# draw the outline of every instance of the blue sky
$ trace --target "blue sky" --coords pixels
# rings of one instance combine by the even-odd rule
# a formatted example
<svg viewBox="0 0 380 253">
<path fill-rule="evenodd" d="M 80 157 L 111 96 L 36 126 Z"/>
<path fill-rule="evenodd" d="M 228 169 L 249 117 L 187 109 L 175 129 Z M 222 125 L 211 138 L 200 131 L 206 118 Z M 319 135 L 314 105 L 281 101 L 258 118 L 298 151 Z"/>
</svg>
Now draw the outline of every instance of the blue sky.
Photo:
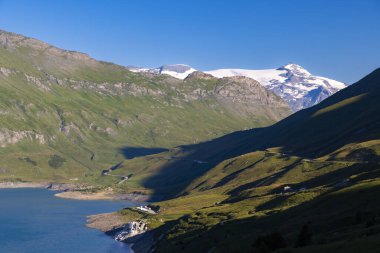
<svg viewBox="0 0 380 253">
<path fill-rule="evenodd" d="M 0 0 L 0 29 L 14 32 L 37 38 L 61 48 L 85 52 L 97 59 L 109 61 L 124 65 L 130 65 L 154 67 L 164 64 L 185 63 L 202 70 L 208 70 L 220 68 L 247 68 L 254 69 L 275 68 L 290 62 L 298 63 L 314 74 L 326 76 L 349 83 L 356 81 L 376 68 L 380 66 L 380 1 L 374 0 L 287 0 L 265 0 L 259 1 L 249 0 L 159 0 L 101 1 L 79 0 L 51 1 L 33 0 Z"/>
</svg>

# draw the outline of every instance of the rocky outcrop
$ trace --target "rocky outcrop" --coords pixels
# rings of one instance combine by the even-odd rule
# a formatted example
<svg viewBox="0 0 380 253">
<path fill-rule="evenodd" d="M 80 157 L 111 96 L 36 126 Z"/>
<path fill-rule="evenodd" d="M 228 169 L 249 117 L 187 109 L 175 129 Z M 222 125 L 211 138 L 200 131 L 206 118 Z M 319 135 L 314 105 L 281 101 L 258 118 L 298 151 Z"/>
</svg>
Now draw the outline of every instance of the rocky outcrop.
<svg viewBox="0 0 380 253">
<path fill-rule="evenodd" d="M 0 74 L 5 75 L 3 76 L 8 76 L 14 73 L 14 71 L 10 69 L 2 67 L 0 67 Z"/>
<path fill-rule="evenodd" d="M 130 244 L 131 244 L 131 247 L 135 253 L 144 253 L 153 252 L 154 245 L 157 241 L 157 239 L 152 231 L 148 230 L 147 224 L 143 221 L 131 221 L 124 225 L 120 231 L 119 229 L 115 236 L 114 235 L 115 240 Z"/>
<path fill-rule="evenodd" d="M 25 139 L 37 141 L 40 144 L 44 144 L 46 143 L 46 139 L 44 135 L 37 133 L 33 131 L 14 131 L 6 129 L 0 129 L 0 147 L 5 147 L 9 144 L 14 144 L 19 142 Z"/>
<path fill-rule="evenodd" d="M 288 108 L 287 104 L 272 92 L 266 89 L 257 81 L 253 79 L 247 77 L 241 76 L 235 76 L 233 77 L 227 77 L 219 79 L 217 83 L 215 88 L 215 92 L 218 96 L 235 102 L 259 106 L 264 106 L 276 108 Z"/>
<path fill-rule="evenodd" d="M 125 242 L 130 238 L 132 238 L 145 232 L 149 229 L 148 228 L 147 224 L 143 221 L 131 221 L 124 225 L 123 230 L 114 236 L 115 240 Z"/>
<path fill-rule="evenodd" d="M 187 76 L 184 80 L 185 81 L 193 80 L 196 79 L 213 80 L 217 79 L 217 78 L 209 74 L 207 74 L 203 72 L 199 71 L 194 71 L 196 72 L 193 72 Z"/>
<path fill-rule="evenodd" d="M 147 224 L 143 221 L 132 221 L 128 222 L 124 216 L 118 213 L 105 213 L 103 214 L 98 214 L 89 216 L 87 222 L 87 226 L 93 228 L 98 229 L 117 240 L 131 245 L 131 247 L 135 253 L 144 253 L 153 252 L 152 249 L 157 241 L 158 239 L 157 235 L 151 230 L 149 230 Z"/>
<path fill-rule="evenodd" d="M 42 91 L 49 91 L 51 90 L 49 86 L 49 82 L 46 82 L 44 79 L 38 78 L 34 76 L 26 74 L 24 74 L 27 80 L 27 83 L 29 83 L 33 84 L 39 89 Z"/>
</svg>

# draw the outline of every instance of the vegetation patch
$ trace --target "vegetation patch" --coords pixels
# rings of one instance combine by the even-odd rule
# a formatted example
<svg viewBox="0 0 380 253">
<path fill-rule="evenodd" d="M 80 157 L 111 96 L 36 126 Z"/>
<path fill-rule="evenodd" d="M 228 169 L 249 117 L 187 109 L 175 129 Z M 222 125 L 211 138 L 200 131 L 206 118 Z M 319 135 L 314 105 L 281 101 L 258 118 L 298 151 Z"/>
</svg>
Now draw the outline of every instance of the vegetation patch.
<svg viewBox="0 0 380 253">
<path fill-rule="evenodd" d="M 55 169 L 62 167 L 64 163 L 66 160 L 62 157 L 58 155 L 57 156 L 56 154 L 51 156 L 48 162 L 49 166 Z"/>
<path fill-rule="evenodd" d="M 19 160 L 26 162 L 34 166 L 37 166 L 38 165 L 36 161 L 33 160 L 29 157 L 21 157 L 23 158 L 19 158 Z"/>
</svg>

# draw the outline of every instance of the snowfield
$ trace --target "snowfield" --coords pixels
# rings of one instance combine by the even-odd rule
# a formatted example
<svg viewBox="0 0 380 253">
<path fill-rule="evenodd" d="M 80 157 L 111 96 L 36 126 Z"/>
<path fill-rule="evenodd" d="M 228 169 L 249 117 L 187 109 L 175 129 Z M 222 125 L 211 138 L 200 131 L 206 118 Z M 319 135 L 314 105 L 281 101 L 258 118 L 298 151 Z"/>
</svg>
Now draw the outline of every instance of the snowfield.
<svg viewBox="0 0 380 253">
<path fill-rule="evenodd" d="M 245 76 L 257 80 L 268 89 L 272 91 L 286 101 L 294 112 L 314 105 L 318 103 L 338 91 L 346 87 L 347 85 L 341 82 L 327 78 L 313 75 L 308 71 L 302 67 L 296 64 L 288 64 L 277 69 L 256 70 L 238 69 L 221 69 L 204 72 L 219 78 L 235 76 Z"/>
</svg>

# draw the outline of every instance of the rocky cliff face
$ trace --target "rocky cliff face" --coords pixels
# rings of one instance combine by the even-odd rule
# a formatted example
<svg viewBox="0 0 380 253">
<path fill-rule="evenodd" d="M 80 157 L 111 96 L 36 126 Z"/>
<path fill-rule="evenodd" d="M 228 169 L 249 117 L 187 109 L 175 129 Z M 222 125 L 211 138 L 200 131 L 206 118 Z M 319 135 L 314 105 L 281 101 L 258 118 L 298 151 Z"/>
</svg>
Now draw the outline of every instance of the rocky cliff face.
<svg viewBox="0 0 380 253">
<path fill-rule="evenodd" d="M 260 83 L 253 79 L 241 76 L 234 77 L 226 77 L 218 80 L 215 90 L 216 94 L 233 100 L 237 102 L 248 103 L 255 102 L 268 105 L 276 105 L 286 106 L 284 102 L 280 100 L 277 96 L 270 92 L 265 89 Z"/>
</svg>

